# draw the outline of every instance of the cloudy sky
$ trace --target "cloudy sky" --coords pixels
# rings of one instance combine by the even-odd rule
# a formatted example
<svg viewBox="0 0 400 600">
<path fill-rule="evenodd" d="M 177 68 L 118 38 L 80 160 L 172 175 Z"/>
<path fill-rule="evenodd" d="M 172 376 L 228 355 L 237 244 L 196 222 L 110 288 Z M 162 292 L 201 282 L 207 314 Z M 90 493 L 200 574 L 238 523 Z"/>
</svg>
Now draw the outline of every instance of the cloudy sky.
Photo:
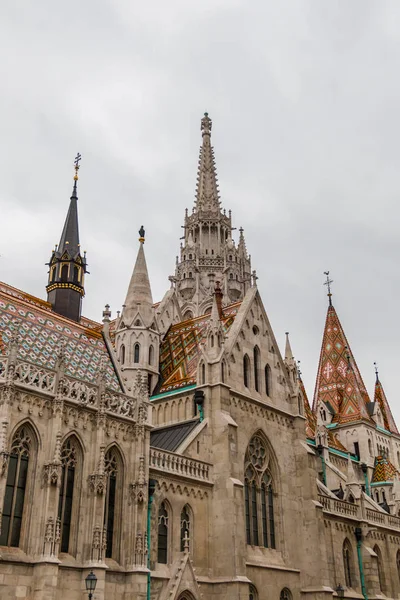
<svg viewBox="0 0 400 600">
<path fill-rule="evenodd" d="M 146 252 L 155 300 L 161 299 L 174 268 L 185 208 L 193 205 L 202 113 L 207 110 L 213 120 L 213 137 L 223 206 L 232 209 L 235 226 L 244 226 L 247 246 L 259 276 L 259 287 L 277 338 L 283 347 L 285 330 L 290 331 L 293 349 L 302 366 L 303 377 L 312 398 L 327 304 L 323 271 L 330 270 L 333 281 L 334 302 L 368 388 L 373 389 L 375 360 L 398 423 L 400 419 L 398 380 L 399 299 L 400 99 L 400 5 L 399 1 L 294 0 L 178 0 L 142 2 L 135 0 L 71 0 L 67 3 L 2 0 L 0 26 L 2 91 L 0 95 L 1 144 L 0 149 L 1 193 L 0 280 L 45 298 L 46 262 L 59 239 L 72 188 L 73 158 L 78 150 L 82 155 L 79 188 L 81 242 L 90 263 L 83 314 L 99 321 L 106 301 L 116 312 L 123 302 L 138 246 L 137 231 L 142 223 L 146 229 Z"/>
</svg>

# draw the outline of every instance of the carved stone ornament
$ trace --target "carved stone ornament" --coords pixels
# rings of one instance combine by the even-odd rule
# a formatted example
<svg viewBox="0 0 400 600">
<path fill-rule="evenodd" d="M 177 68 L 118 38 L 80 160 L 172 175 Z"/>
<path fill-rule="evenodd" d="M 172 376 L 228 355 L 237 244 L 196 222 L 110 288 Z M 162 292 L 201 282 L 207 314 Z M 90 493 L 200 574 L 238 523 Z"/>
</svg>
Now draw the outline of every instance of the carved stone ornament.
<svg viewBox="0 0 400 600">
<path fill-rule="evenodd" d="M 106 490 L 107 482 L 107 473 L 94 473 L 89 476 L 88 485 L 89 483 L 89 490 L 94 493 L 100 495 L 104 494 Z"/>
<path fill-rule="evenodd" d="M 59 545 L 61 533 L 61 524 L 59 519 L 54 520 L 54 518 L 50 516 L 46 521 L 44 539 L 43 555 L 48 556 L 57 557 L 58 555 Z"/>
<path fill-rule="evenodd" d="M 9 453 L 4 451 L 3 450 L 0 454 L 0 474 L 2 478 L 6 475 L 8 468 Z"/>
<path fill-rule="evenodd" d="M 44 485 L 52 485 L 56 486 L 61 479 L 62 467 L 61 462 L 57 461 L 53 461 L 45 464 L 43 470 L 43 481 Z"/>
<path fill-rule="evenodd" d="M 135 502 L 139 503 L 143 503 L 146 499 L 146 495 L 147 483 L 129 483 L 129 497 L 128 501 L 130 505 Z"/>
</svg>

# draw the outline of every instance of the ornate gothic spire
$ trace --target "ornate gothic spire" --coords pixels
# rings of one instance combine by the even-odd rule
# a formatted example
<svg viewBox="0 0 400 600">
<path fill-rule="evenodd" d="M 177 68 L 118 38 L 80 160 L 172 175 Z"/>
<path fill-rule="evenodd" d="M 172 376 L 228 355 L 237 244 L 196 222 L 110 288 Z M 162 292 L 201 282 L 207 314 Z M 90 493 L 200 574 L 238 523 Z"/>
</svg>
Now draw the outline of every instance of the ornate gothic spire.
<svg viewBox="0 0 400 600">
<path fill-rule="evenodd" d="M 313 411 L 315 415 L 321 403 L 325 403 L 333 414 L 333 422 L 345 423 L 362 419 L 371 420 L 367 407 L 371 403 L 353 355 L 338 317 L 329 297 L 330 301 L 328 308 L 322 344 L 313 403 Z"/>
<path fill-rule="evenodd" d="M 84 294 L 84 275 L 87 271 L 86 255 L 81 255 L 79 239 L 78 212 L 77 207 L 77 187 L 79 164 L 82 156 L 78 153 L 74 162 L 75 167 L 74 183 L 69 208 L 62 232 L 59 244 L 53 251 L 49 264 L 49 280 L 46 288 L 48 293 L 48 300 L 52 305 L 55 312 L 76 321 L 80 320 L 82 298 Z"/>
<path fill-rule="evenodd" d="M 381 382 L 380 382 L 377 368 L 376 363 L 374 363 L 375 367 L 376 379 L 375 385 L 374 402 L 379 406 L 382 416 L 385 428 L 392 433 L 400 434 L 399 433 L 395 422 Z"/>
<path fill-rule="evenodd" d="M 148 273 L 144 250 L 145 232 L 142 226 L 139 232 L 139 248 L 136 261 L 130 282 L 121 318 L 128 324 L 139 312 L 144 322 L 145 326 L 149 326 L 150 322 L 153 318 L 153 312 L 152 308 L 153 302 L 151 288 Z"/>
<path fill-rule="evenodd" d="M 202 144 L 200 150 L 198 166 L 195 209 L 201 211 L 217 214 L 220 212 L 220 204 L 214 153 L 214 149 L 211 145 L 211 137 L 212 121 L 206 112 L 201 120 Z"/>
</svg>

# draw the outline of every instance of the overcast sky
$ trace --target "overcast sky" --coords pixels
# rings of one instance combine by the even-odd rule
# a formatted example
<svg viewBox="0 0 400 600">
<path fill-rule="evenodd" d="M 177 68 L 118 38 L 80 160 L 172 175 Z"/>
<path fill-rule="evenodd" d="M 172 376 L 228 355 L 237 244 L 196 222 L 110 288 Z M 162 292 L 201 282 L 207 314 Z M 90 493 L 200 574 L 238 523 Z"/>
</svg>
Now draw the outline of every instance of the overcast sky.
<svg viewBox="0 0 400 600">
<path fill-rule="evenodd" d="M 213 120 L 212 140 L 215 150 L 223 206 L 233 211 L 234 226 L 243 226 L 263 301 L 283 352 L 285 330 L 290 331 L 293 350 L 300 363 L 311 402 L 327 306 L 323 271 L 330 270 L 333 281 L 333 300 L 368 389 L 373 391 L 373 361 L 379 362 L 380 375 L 399 426 L 400 404 L 398 385 L 399 296 L 400 102 L 400 1 L 278 0 L 161 0 L 144 3 L 136 0 L 34 1 L 1 1 L 0 37 L 2 49 L 0 109 L 1 131 L 0 159 L 1 189 L 0 279 L 37 296 L 45 297 L 46 263 L 60 236 L 71 193 L 74 155 L 82 153 L 79 187 L 80 244 L 87 252 L 89 267 L 83 313 L 99 321 L 105 303 L 110 303 L 114 316 L 124 300 L 138 245 L 138 229 L 142 223 L 146 230 L 146 252 L 154 300 L 159 300 L 169 286 L 168 275 L 173 274 L 185 208 L 193 205 L 202 113 L 207 110 Z"/>
</svg>

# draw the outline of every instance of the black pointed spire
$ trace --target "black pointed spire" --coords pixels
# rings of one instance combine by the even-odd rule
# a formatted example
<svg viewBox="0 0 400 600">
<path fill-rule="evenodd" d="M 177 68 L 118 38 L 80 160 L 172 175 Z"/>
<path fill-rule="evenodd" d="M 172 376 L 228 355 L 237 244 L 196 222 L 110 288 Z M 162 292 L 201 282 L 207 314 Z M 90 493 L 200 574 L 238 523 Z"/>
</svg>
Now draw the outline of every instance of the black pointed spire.
<svg viewBox="0 0 400 600">
<path fill-rule="evenodd" d="M 49 281 L 47 286 L 48 300 L 52 305 L 54 311 L 76 321 L 80 320 L 82 298 L 84 294 L 84 275 L 87 271 L 86 256 L 81 256 L 79 237 L 77 202 L 77 187 L 79 164 L 82 156 L 78 153 L 74 162 L 75 170 L 73 190 L 70 199 L 70 204 L 59 243 L 53 252 L 49 263 Z"/>
</svg>

